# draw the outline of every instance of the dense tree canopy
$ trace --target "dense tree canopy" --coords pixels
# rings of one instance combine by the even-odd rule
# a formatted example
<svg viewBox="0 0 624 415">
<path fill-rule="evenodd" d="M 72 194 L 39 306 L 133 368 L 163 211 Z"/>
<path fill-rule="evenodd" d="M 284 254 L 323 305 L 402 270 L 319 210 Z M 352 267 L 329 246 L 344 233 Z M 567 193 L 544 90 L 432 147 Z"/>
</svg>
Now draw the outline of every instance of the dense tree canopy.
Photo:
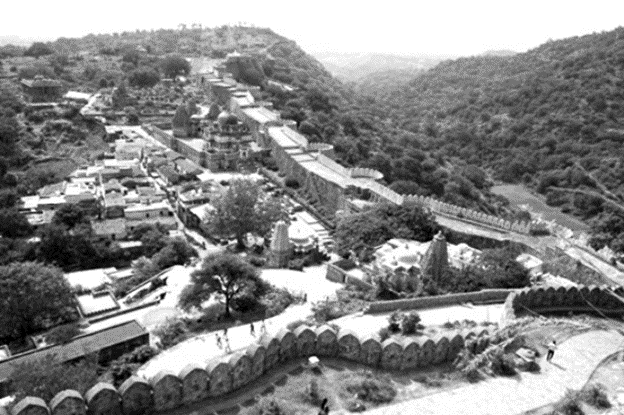
<svg viewBox="0 0 624 415">
<path fill-rule="evenodd" d="M 249 233 L 264 235 L 269 232 L 274 222 L 281 217 L 282 213 L 281 201 L 277 199 L 268 199 L 262 192 L 258 184 L 251 180 L 233 180 L 224 195 L 214 203 L 214 211 L 209 213 L 208 225 L 216 235 L 227 238 L 233 235 L 237 239 L 239 246 L 243 246 L 243 238 Z"/>
<path fill-rule="evenodd" d="M 34 42 L 30 47 L 25 50 L 24 55 L 27 56 L 31 56 L 37 58 L 41 56 L 54 54 L 54 50 L 48 45 L 42 42 Z"/>
<path fill-rule="evenodd" d="M 222 297 L 225 305 L 225 316 L 230 316 L 232 302 L 242 295 L 252 293 L 260 283 L 258 271 L 251 264 L 241 257 L 233 254 L 226 253 L 212 255 L 205 258 L 200 269 L 191 274 L 191 283 L 184 290 L 181 295 L 180 304 L 184 309 L 200 308 L 203 303 L 214 295 Z"/>
<path fill-rule="evenodd" d="M 24 363 L 15 366 L 11 379 L 11 384 L 16 396 L 16 402 L 27 396 L 39 397 L 49 403 L 58 392 L 69 389 L 78 391 L 82 395 L 98 382 L 100 368 L 96 356 L 89 356 L 79 362 L 71 364 L 62 364 L 53 359 L 37 359 Z"/>
<path fill-rule="evenodd" d="M 162 60 L 160 64 L 163 73 L 166 78 L 174 78 L 179 75 L 188 75 L 190 72 L 190 63 L 186 59 L 179 55 L 169 55 Z"/>
<path fill-rule="evenodd" d="M 339 255 L 348 256 L 352 251 L 361 259 L 365 260 L 369 259 L 375 247 L 393 238 L 413 239 L 420 241 L 427 241 L 431 239 L 439 228 L 433 216 L 427 211 L 416 205 L 397 206 L 393 205 L 380 205 L 364 212 L 342 218 L 338 223 L 335 233 L 335 238 Z"/>
<path fill-rule="evenodd" d="M 128 81 L 131 86 L 142 88 L 147 88 L 152 87 L 160 81 L 160 77 L 159 73 L 155 70 L 147 67 L 142 67 L 144 68 L 139 68 L 131 72 L 129 76 Z"/>
<path fill-rule="evenodd" d="M 61 270 L 57 268 L 33 262 L 22 262 L 0 267 L 0 338 L 7 340 L 19 339 L 26 335 L 51 327 L 57 324 L 74 320 L 78 317 L 75 308 L 75 301 L 70 287 Z"/>
</svg>

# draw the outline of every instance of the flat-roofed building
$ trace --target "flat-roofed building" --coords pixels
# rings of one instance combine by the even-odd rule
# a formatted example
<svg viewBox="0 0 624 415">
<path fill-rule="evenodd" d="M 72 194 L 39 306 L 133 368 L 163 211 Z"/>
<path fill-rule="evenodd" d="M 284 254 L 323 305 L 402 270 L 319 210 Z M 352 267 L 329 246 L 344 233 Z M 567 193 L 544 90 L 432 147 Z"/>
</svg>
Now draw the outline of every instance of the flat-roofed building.
<svg viewBox="0 0 624 415">
<path fill-rule="evenodd" d="M 31 101 L 36 103 L 45 102 L 53 102 L 59 100 L 62 95 L 62 85 L 60 81 L 45 78 L 38 74 L 34 79 L 23 79 L 21 82 L 22 88 Z"/>
<path fill-rule="evenodd" d="M 96 353 L 100 364 L 105 364 L 141 346 L 149 344 L 149 333 L 138 321 L 133 320 L 94 332 L 80 335 L 72 339 L 68 343 L 46 346 L 23 353 L 11 356 L 4 360 L 0 361 L 0 389 L 5 397 L 9 392 L 8 385 L 15 370 L 22 364 L 45 360 L 60 363 L 68 363 L 77 361 L 88 355 Z"/>
</svg>

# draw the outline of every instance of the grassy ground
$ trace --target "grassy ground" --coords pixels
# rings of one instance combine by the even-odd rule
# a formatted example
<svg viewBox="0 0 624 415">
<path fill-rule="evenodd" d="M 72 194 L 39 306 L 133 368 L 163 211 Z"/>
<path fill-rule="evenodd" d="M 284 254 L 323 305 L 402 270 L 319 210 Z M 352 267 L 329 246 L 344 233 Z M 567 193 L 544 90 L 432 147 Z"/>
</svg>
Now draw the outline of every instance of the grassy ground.
<svg viewBox="0 0 624 415">
<path fill-rule="evenodd" d="M 301 368 L 276 382 L 274 390 L 260 397 L 255 405 L 245 408 L 241 411 L 241 415 L 257 415 L 262 410 L 267 410 L 275 402 L 285 415 L 300 413 L 317 413 L 322 399 L 327 398 L 331 413 L 344 412 L 359 405 L 368 409 L 420 397 L 456 387 L 462 383 L 458 376 L 450 373 L 448 368 L 442 367 L 402 374 L 397 374 L 381 371 L 372 371 L 364 366 L 335 359 L 322 359 L 323 369 L 317 372 Z M 357 397 L 354 389 L 347 390 L 347 385 L 359 384 L 364 381 L 387 386 L 379 393 L 358 393 L 365 398 Z M 310 394 L 310 384 L 315 380 L 319 391 L 313 398 Z M 396 391 L 396 396 L 392 397 L 391 389 Z"/>
<path fill-rule="evenodd" d="M 595 271 L 574 260 L 564 253 L 559 251 L 549 251 L 542 258 L 544 261 L 543 268 L 543 272 L 564 277 L 578 284 L 589 285 L 598 285 L 607 284 L 611 283 Z"/>
</svg>

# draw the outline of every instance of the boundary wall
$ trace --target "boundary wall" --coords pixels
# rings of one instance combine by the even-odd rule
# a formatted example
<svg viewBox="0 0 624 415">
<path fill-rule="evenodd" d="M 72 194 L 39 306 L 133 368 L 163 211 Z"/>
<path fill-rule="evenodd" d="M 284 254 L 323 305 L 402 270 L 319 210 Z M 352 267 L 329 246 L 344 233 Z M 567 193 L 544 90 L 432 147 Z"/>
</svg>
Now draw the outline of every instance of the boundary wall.
<svg viewBox="0 0 624 415">
<path fill-rule="evenodd" d="M 453 361 L 465 345 L 479 351 L 484 350 L 489 341 L 487 330 L 470 330 L 451 332 L 432 338 L 421 336 L 399 340 L 391 339 L 381 342 L 375 337 L 361 337 L 348 330 L 337 331 L 326 325 L 317 328 L 302 326 L 293 331 L 284 329 L 274 337 L 264 339 L 260 342 L 232 355 L 210 361 L 206 366 L 188 365 L 180 373 L 160 372 L 149 380 L 135 376 L 126 380 L 118 389 L 107 383 L 98 383 L 82 395 L 73 389 L 60 392 L 48 403 L 38 397 L 27 397 L 18 402 L 11 410 L 11 415 L 139 415 L 169 411 L 182 406 L 201 401 L 217 402 L 224 396 L 256 380 L 265 373 L 292 359 L 311 356 L 334 357 L 395 371 L 410 370 Z"/>
<path fill-rule="evenodd" d="M 515 291 L 511 289 L 494 289 L 490 290 L 484 290 L 475 292 L 452 294 L 437 296 L 430 296 L 407 299 L 387 301 L 380 301 L 371 303 L 365 312 L 369 314 L 388 312 L 398 310 L 409 310 L 456 305 L 469 302 L 476 303 L 504 303 L 510 294 Z"/>
</svg>

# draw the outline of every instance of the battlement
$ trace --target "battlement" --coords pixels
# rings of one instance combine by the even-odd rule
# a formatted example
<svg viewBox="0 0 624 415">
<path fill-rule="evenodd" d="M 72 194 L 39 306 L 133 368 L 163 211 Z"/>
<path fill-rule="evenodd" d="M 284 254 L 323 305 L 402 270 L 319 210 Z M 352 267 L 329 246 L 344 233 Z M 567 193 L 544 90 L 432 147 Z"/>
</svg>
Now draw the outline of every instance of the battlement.
<svg viewBox="0 0 624 415">
<path fill-rule="evenodd" d="M 26 397 L 13 407 L 12 415 L 49 414 L 58 415 L 143 414 L 168 411 L 181 406 L 205 400 L 217 401 L 220 397 L 256 380 L 266 372 L 296 358 L 312 356 L 340 358 L 390 370 L 410 370 L 454 360 L 461 349 L 467 344 L 484 349 L 487 345 L 487 331 L 474 331 L 452 332 L 439 336 L 434 339 L 422 336 L 398 341 L 392 338 L 382 342 L 375 337 L 362 337 L 348 330 L 338 332 L 326 325 L 318 328 L 302 326 L 293 331 L 283 329 L 274 337 L 268 338 L 228 357 L 214 359 L 205 366 L 187 365 L 180 373 L 160 372 L 150 380 L 135 376 L 126 380 L 118 389 L 107 383 L 99 383 L 87 391 L 83 397 L 77 391 L 67 390 L 60 392 L 48 403 L 37 397 Z"/>
</svg>

